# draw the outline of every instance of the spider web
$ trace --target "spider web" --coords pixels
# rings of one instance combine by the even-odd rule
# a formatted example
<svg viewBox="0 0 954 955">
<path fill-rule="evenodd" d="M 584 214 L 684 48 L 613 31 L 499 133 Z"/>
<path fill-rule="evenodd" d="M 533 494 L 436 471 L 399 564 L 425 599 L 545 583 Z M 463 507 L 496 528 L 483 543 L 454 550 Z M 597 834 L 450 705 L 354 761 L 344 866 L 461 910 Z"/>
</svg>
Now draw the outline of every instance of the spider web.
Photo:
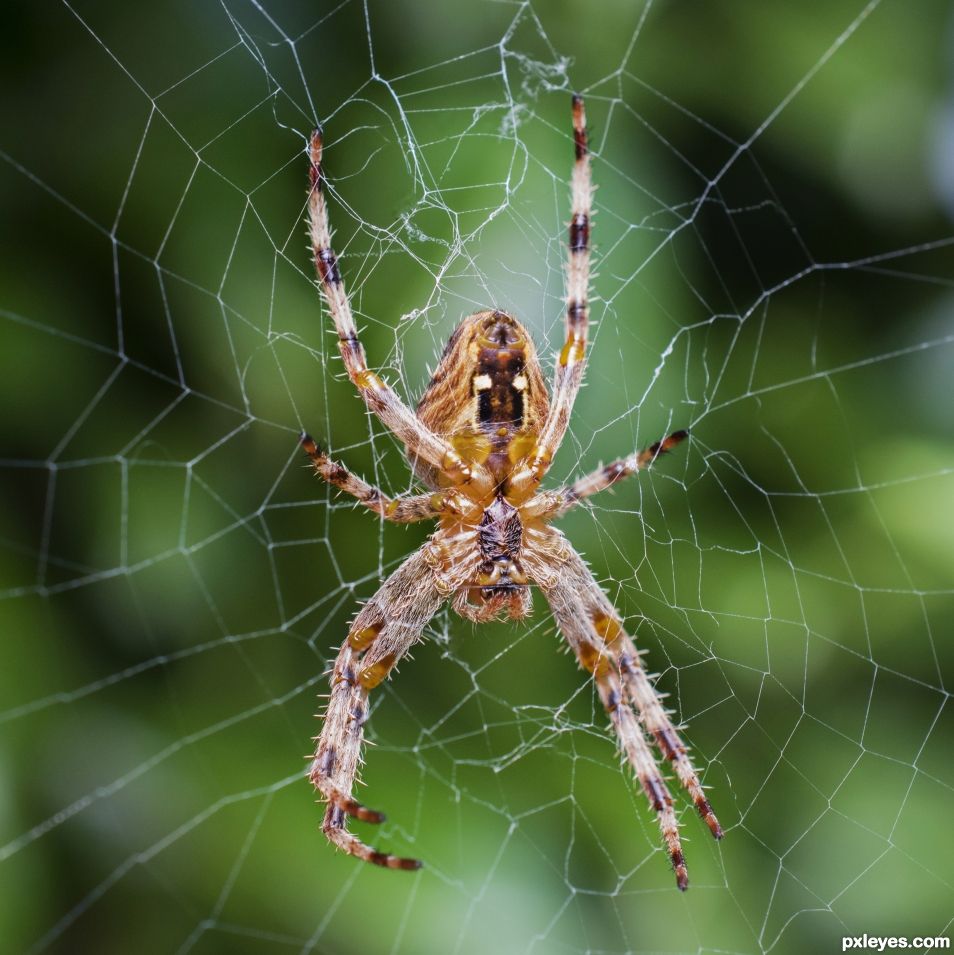
<svg viewBox="0 0 954 955">
<path fill-rule="evenodd" d="M 951 792 L 950 618 L 954 611 L 951 406 L 954 186 L 946 6 L 926 4 L 604 4 L 597 15 L 566 3 L 224 2 L 155 7 L 56 1 L 7 11 L 3 288 L 4 475 L 0 781 L 2 916 L 5 951 L 308 952 L 834 952 L 843 935 L 947 935 L 952 911 Z M 356 606 L 428 531 L 386 526 L 313 480 L 296 443 L 305 426 L 354 470 L 395 494 L 413 487 L 398 446 L 369 418 L 344 377 L 304 244 L 305 137 L 317 120 L 325 127 L 335 243 L 372 364 L 413 401 L 459 317 L 489 305 L 511 310 L 530 326 L 549 370 L 559 345 L 570 164 L 569 90 L 586 93 L 597 187 L 592 347 L 586 381 L 549 487 L 686 426 L 691 442 L 561 523 L 625 617 L 686 733 L 727 837 L 718 845 L 678 796 L 692 889 L 678 894 L 646 802 L 619 761 L 592 685 L 561 649 L 542 597 L 528 625 L 472 625 L 442 612 L 401 672 L 375 694 L 364 799 L 390 815 L 372 843 L 426 861 L 418 875 L 381 871 L 335 854 L 324 842 L 303 767 L 327 664 Z"/>
</svg>

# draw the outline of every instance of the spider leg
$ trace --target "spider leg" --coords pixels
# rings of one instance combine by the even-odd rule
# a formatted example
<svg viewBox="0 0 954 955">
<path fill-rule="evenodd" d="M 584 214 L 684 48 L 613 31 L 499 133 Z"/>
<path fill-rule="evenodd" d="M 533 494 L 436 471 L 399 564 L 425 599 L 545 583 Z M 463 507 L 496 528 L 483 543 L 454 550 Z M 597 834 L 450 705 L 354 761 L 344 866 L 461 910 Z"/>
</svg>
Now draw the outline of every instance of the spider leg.
<svg viewBox="0 0 954 955">
<path fill-rule="evenodd" d="M 301 435 L 301 445 L 312 462 L 315 472 L 327 482 L 356 498 L 358 502 L 384 519 L 398 523 L 409 523 L 436 517 L 445 512 L 448 505 L 443 494 L 407 495 L 389 499 L 381 491 L 350 472 L 345 466 L 329 458 L 306 432 Z"/>
<path fill-rule="evenodd" d="M 549 529 L 550 540 L 537 546 L 538 556 L 526 553 L 525 561 L 546 595 L 559 628 L 577 656 L 582 666 L 592 673 L 602 701 L 609 714 L 621 745 L 655 813 L 675 872 L 679 889 L 688 887 L 688 877 L 671 795 L 645 738 L 650 737 L 670 764 L 715 838 L 720 839 L 724 834 L 703 790 L 685 747 L 640 663 L 639 655 L 630 637 L 624 631 L 618 615 L 581 558 L 557 531 Z M 549 573 L 555 554 L 564 560 L 559 573 Z"/>
<path fill-rule="evenodd" d="M 370 410 L 406 445 L 409 456 L 420 458 L 442 471 L 454 485 L 469 482 L 477 475 L 489 482 L 489 477 L 482 467 L 475 468 L 465 462 L 450 444 L 427 428 L 378 375 L 369 370 L 363 346 L 360 341 L 348 298 L 331 243 L 331 230 L 323 186 L 324 179 L 321 164 L 323 146 L 321 130 L 317 128 L 312 134 L 310 145 L 309 229 L 316 271 L 337 332 L 339 349 L 349 376 Z"/>
<path fill-rule="evenodd" d="M 654 812 L 675 873 L 678 889 L 685 890 L 688 886 L 688 874 L 672 798 L 623 686 L 620 673 L 609 654 L 601 653 L 595 641 L 598 637 L 579 594 L 572 587 L 561 583 L 546 592 L 553 614 L 562 633 L 574 651 L 581 665 L 593 674 L 597 690 L 618 738 L 620 747 L 630 764 Z"/>
<path fill-rule="evenodd" d="M 368 693 L 383 681 L 398 661 L 421 636 L 424 628 L 445 598 L 439 593 L 435 575 L 422 548 L 409 557 L 385 582 L 357 615 L 339 652 L 332 671 L 330 697 L 310 770 L 310 780 L 328 804 L 322 826 L 326 838 L 340 849 L 363 860 L 388 868 L 417 869 L 421 864 L 418 860 L 394 856 L 374 849 L 346 829 L 348 815 L 367 822 L 382 822 L 383 814 L 367 808 L 353 798 L 352 792 L 361 759 L 364 724 L 368 717 Z"/>
<path fill-rule="evenodd" d="M 525 512 L 529 515 L 551 520 L 563 515 L 587 498 L 611 486 L 625 478 L 649 467 L 662 455 L 669 452 L 689 436 L 688 431 L 680 430 L 645 448 L 626 457 L 612 462 L 575 481 L 572 485 L 553 491 L 541 492 L 527 506 Z"/>
<path fill-rule="evenodd" d="M 590 228 L 592 216 L 592 191 L 589 152 L 583 98 L 574 94 L 572 102 L 572 114 L 575 149 L 575 160 L 571 181 L 571 217 L 569 229 L 565 288 L 566 292 L 566 337 L 555 368 L 550 409 L 536 445 L 523 466 L 511 479 L 511 488 L 525 493 L 538 485 L 565 435 L 574 403 L 582 382 L 589 321 L 588 291 L 590 272 Z"/>
</svg>

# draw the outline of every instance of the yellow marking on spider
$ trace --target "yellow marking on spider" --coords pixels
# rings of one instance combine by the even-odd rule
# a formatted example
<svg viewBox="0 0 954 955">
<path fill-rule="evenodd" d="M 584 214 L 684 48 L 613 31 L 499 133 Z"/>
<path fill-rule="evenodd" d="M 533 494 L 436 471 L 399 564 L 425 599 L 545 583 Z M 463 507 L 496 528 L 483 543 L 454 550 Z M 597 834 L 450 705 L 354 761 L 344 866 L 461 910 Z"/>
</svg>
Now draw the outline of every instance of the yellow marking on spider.
<svg viewBox="0 0 954 955">
<path fill-rule="evenodd" d="M 360 671 L 359 676 L 359 682 L 366 689 L 372 689 L 378 686 L 386 677 L 396 662 L 396 658 L 395 654 L 391 653 L 384 656 L 374 663 Z"/>
<path fill-rule="evenodd" d="M 523 432 L 514 436 L 509 443 L 507 451 L 509 460 L 514 464 L 528 456 L 534 449 L 536 445 L 536 438 L 534 434 L 530 432 Z"/>
<path fill-rule="evenodd" d="M 484 463 L 490 455 L 492 448 L 491 441 L 487 435 L 479 431 L 456 434 L 451 439 L 452 445 L 464 460 L 480 464 Z"/>
<path fill-rule="evenodd" d="M 472 478 L 472 470 L 464 461 L 460 454 L 453 450 L 450 450 L 444 454 L 441 464 L 442 473 L 440 477 L 442 481 L 446 480 L 453 484 L 464 484 Z"/>
<path fill-rule="evenodd" d="M 353 650 L 360 652 L 368 648 L 380 633 L 384 624 L 376 624 L 350 633 L 347 641 Z"/>
<path fill-rule="evenodd" d="M 583 666 L 597 677 L 601 677 L 611 670 L 611 662 L 606 653 L 591 643 L 582 640 L 578 649 L 578 656 Z"/>
<path fill-rule="evenodd" d="M 599 635 L 603 638 L 605 643 L 609 645 L 617 641 L 623 632 L 620 623 L 612 617 L 602 614 L 596 614 L 593 619 L 594 628 Z"/>
<path fill-rule="evenodd" d="M 372 389 L 380 391 L 386 390 L 386 386 L 383 380 L 375 373 L 369 370 L 358 371 L 355 378 L 357 386 L 364 389 Z"/>
<path fill-rule="evenodd" d="M 567 341 L 560 354 L 559 362 L 562 367 L 566 367 L 574 365 L 578 363 L 583 359 L 585 352 L 585 345 L 583 341 L 577 338 Z"/>
</svg>

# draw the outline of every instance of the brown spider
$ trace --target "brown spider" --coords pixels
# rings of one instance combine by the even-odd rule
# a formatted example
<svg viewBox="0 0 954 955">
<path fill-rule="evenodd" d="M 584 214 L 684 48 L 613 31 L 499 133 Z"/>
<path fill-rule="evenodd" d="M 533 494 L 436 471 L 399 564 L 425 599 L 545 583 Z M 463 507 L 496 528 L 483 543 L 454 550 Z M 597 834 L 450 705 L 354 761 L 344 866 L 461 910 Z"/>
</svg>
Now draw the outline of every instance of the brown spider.
<svg viewBox="0 0 954 955">
<path fill-rule="evenodd" d="M 356 617 L 332 667 L 330 696 L 309 777 L 327 804 L 322 830 L 332 843 L 352 855 L 388 868 L 418 869 L 421 862 L 373 850 L 345 828 L 348 815 L 367 822 L 382 822 L 383 815 L 360 804 L 351 796 L 360 760 L 369 693 L 421 637 L 424 627 L 447 599 L 461 616 L 483 622 L 500 615 L 520 620 L 532 612 L 531 583 L 543 590 L 560 630 L 582 665 L 593 677 L 618 739 L 656 815 L 681 890 L 689 881 L 672 800 L 647 739 L 655 742 L 716 839 L 723 835 L 684 746 L 615 611 L 578 553 L 550 523 L 584 499 L 649 465 L 688 436 L 684 430 L 601 468 L 559 491 L 537 491 L 564 436 L 583 374 L 588 322 L 589 242 L 592 191 L 583 99 L 573 96 L 572 113 L 575 148 L 566 286 L 566 339 L 555 368 L 552 403 L 530 335 L 518 320 L 494 309 L 466 317 L 452 335 L 415 414 L 378 375 L 369 370 L 332 247 L 321 165 L 323 135 L 316 129 L 310 143 L 309 223 L 316 271 L 337 332 L 346 371 L 369 408 L 405 446 L 415 475 L 431 492 L 390 499 L 326 456 L 306 433 L 300 439 L 318 475 L 382 517 L 395 522 L 438 520 L 438 530 L 385 581 Z"/>
</svg>

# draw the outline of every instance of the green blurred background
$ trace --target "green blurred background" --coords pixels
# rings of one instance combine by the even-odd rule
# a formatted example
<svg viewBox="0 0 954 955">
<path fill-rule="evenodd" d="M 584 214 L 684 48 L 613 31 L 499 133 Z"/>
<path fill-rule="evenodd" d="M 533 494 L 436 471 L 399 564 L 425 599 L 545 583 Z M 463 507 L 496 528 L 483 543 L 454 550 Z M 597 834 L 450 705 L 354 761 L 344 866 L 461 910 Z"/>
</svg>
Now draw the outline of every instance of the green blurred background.
<svg viewBox="0 0 954 955">
<path fill-rule="evenodd" d="M 181 2 L 150 6 L 88 1 L 8 5 L 4 10 L 0 384 L 4 414 L 0 674 L 1 951 L 260 953 L 837 952 L 843 935 L 945 935 L 954 909 L 950 700 L 954 470 L 951 418 L 954 19 L 946 2 L 612 2 Z M 374 844 L 426 860 L 419 875 L 381 871 L 333 853 L 319 833 L 320 812 L 302 775 L 325 667 L 355 608 L 428 529 L 385 527 L 314 481 L 295 444 L 305 426 L 358 472 L 396 493 L 412 487 L 398 446 L 368 419 L 341 372 L 305 250 L 303 141 L 317 120 L 325 126 L 336 244 L 373 363 L 413 401 L 460 316 L 493 305 L 522 316 L 549 361 L 560 340 L 572 88 L 586 92 L 597 189 L 594 339 L 587 381 L 551 483 L 690 425 L 694 440 L 655 469 L 562 522 L 628 621 L 689 737 L 727 835 L 717 846 L 680 798 L 692 889 L 677 893 L 651 815 L 620 762 L 591 687 L 561 647 L 540 595 L 530 625 L 474 626 L 444 613 L 376 701 L 364 798 L 390 815 Z"/>
</svg>

